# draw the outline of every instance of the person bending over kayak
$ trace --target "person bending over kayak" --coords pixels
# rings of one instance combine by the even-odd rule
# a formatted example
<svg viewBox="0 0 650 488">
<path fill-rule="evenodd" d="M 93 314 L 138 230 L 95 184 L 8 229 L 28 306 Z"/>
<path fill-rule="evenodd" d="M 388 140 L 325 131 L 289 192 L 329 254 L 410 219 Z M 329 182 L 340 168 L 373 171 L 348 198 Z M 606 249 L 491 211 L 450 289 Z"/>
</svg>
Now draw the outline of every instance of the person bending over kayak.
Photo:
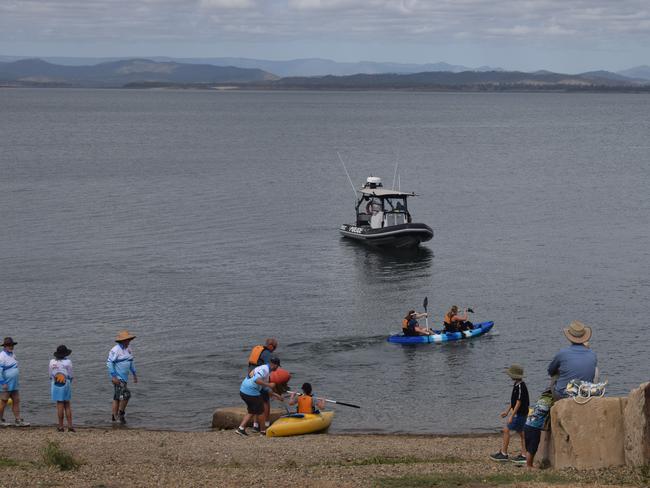
<svg viewBox="0 0 650 488">
<path fill-rule="evenodd" d="M 325 405 L 325 401 L 322 399 L 317 399 L 313 396 L 311 383 L 304 383 L 301 388 L 303 393 L 298 395 L 296 392 L 291 393 L 289 404 L 291 406 L 297 404 L 297 413 L 304 414 L 320 413 L 320 410 L 324 409 Z"/>
<path fill-rule="evenodd" d="M 276 338 L 267 338 L 264 345 L 255 345 L 252 349 L 248 359 L 248 371 L 249 373 L 257 367 L 265 364 L 270 366 L 270 358 L 273 356 L 277 356 L 275 352 L 278 346 L 278 342 Z M 264 390 L 262 390 L 261 394 L 264 405 L 264 413 L 268 425 L 268 421 L 270 414 L 270 400 L 268 392 Z M 260 427 L 256 420 L 253 425 L 253 430 L 260 432 Z M 268 427 L 269 425 L 264 426 Z"/>
<path fill-rule="evenodd" d="M 472 324 L 468 321 L 468 317 L 467 310 L 463 315 L 459 314 L 459 309 L 455 304 L 447 313 L 444 318 L 444 333 L 452 333 L 472 329 Z"/>
<path fill-rule="evenodd" d="M 432 331 L 428 328 L 424 328 L 419 325 L 417 319 L 426 317 L 429 315 L 426 313 L 418 313 L 414 310 L 409 310 L 409 311 L 402 321 L 402 331 L 405 336 L 431 335 Z"/>
<path fill-rule="evenodd" d="M 247 374 L 246 378 L 242 382 L 240 388 L 240 396 L 247 406 L 247 413 L 235 433 L 244 436 L 248 435 L 245 429 L 252 418 L 255 417 L 259 426 L 265 425 L 266 416 L 264 412 L 264 402 L 262 398 L 262 391 L 267 391 L 270 396 L 272 396 L 280 401 L 284 401 L 284 399 L 273 391 L 275 384 L 268 381 L 271 371 L 277 370 L 280 365 L 280 360 L 276 357 L 271 357 L 269 366 L 265 364 L 257 367 Z M 266 430 L 260 430 L 259 433 L 265 436 Z"/>
</svg>

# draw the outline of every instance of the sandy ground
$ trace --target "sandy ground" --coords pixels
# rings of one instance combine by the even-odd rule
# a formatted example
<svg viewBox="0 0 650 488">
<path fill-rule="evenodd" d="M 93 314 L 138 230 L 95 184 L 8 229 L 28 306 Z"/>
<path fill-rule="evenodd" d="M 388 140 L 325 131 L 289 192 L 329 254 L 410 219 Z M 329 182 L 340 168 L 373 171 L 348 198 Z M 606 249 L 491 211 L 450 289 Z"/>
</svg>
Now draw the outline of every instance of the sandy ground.
<svg viewBox="0 0 650 488">
<path fill-rule="evenodd" d="M 268 438 L 255 435 L 243 439 L 231 431 L 197 432 L 147 431 L 134 429 L 80 429 L 75 433 L 58 433 L 52 428 L 5 428 L 0 431 L 0 487 L 70 486 L 91 487 L 120 487 L 273 486 L 348 487 L 371 486 L 498 486 L 538 487 L 557 486 L 544 477 L 557 473 L 546 470 L 531 473 L 510 463 L 500 464 L 488 459 L 489 454 L 499 448 L 499 436 L 470 436 L 332 435 L 326 434 L 285 438 Z M 558 472 L 570 481 L 563 486 L 577 486 L 579 481 L 587 486 L 622 486 L 624 482 L 647 487 L 646 478 L 627 469 L 605 473 Z M 42 452 L 49 441 L 58 441 L 61 447 L 82 463 L 78 468 L 67 471 L 45 464 Z M 494 475 L 505 475 L 505 481 L 497 481 Z M 403 478 L 414 474 L 420 478 Z"/>
</svg>

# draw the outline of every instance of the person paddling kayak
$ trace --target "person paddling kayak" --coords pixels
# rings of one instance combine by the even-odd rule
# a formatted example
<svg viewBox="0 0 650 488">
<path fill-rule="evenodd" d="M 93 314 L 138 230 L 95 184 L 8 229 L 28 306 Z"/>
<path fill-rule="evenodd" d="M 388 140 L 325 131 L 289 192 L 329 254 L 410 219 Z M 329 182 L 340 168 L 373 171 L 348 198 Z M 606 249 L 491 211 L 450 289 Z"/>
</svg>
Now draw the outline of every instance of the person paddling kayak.
<svg viewBox="0 0 650 488">
<path fill-rule="evenodd" d="M 428 317 L 428 313 L 418 313 L 414 310 L 409 310 L 409 311 L 402 321 L 402 331 L 405 337 L 406 336 L 431 335 L 432 333 L 431 329 L 421 327 L 418 322 L 417 319 Z"/>
</svg>

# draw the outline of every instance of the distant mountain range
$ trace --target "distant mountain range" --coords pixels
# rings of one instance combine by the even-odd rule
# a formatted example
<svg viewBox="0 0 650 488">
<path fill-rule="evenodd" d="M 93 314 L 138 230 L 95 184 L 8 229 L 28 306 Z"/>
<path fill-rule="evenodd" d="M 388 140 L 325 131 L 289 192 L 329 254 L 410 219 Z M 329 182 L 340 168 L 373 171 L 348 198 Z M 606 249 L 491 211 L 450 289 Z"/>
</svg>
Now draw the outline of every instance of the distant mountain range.
<svg viewBox="0 0 650 488">
<path fill-rule="evenodd" d="M 23 86 L 54 85 L 61 86 L 104 87 L 119 87 L 133 83 L 200 84 L 246 83 L 275 80 L 277 76 L 259 69 L 247 69 L 228 66 L 217 66 L 205 64 L 186 64 L 170 62 L 158 62 L 142 59 L 136 59 L 108 62 L 87 66 L 67 66 L 54 64 L 38 59 L 27 59 L 10 62 L 0 62 L 0 82 L 19 84 Z"/>
<path fill-rule="evenodd" d="M 304 70 L 308 61 L 318 61 L 318 66 L 323 67 L 321 62 L 334 63 L 331 68 L 345 64 L 345 70 L 352 69 L 351 65 L 364 66 L 370 70 L 393 69 L 387 72 L 344 75 L 304 76 L 288 76 L 280 77 L 277 73 L 254 67 L 217 66 L 212 64 L 182 63 L 176 61 L 139 59 L 117 60 L 91 65 L 60 65 L 37 59 L 25 59 L 13 61 L 0 61 L 0 86 L 65 86 L 88 87 L 130 87 L 139 88 L 162 87 L 184 87 L 203 88 L 231 86 L 236 88 L 293 89 L 368 89 L 497 90 L 519 89 L 536 90 L 560 89 L 589 90 L 597 89 L 636 90 L 650 91 L 650 67 L 639 67 L 626 70 L 627 75 L 603 71 L 596 71 L 572 75 L 542 71 L 531 73 L 494 69 L 458 70 L 464 67 L 439 63 L 431 65 L 411 65 L 387 63 L 336 63 L 325 60 L 298 60 L 286 62 L 285 71 Z M 428 67 L 428 71 L 406 72 L 407 67 Z M 225 59 L 224 63 L 237 58 L 215 58 L 210 60 Z"/>
<path fill-rule="evenodd" d="M 452 72 L 473 71 L 501 71 L 502 69 L 485 66 L 474 68 L 458 65 L 452 65 L 444 62 L 424 64 L 360 61 L 362 62 L 338 62 L 326 59 L 314 58 L 309 58 L 280 61 L 230 57 L 198 58 L 178 58 L 154 56 L 145 58 L 157 62 L 167 62 L 187 64 L 203 64 L 219 66 L 228 66 L 251 69 L 258 69 L 272 73 L 280 77 L 295 76 L 318 76 L 333 75 L 342 76 L 362 73 L 367 74 L 398 73 L 413 73 L 429 71 L 448 71 Z M 125 60 L 125 58 L 43 57 L 39 58 L 50 63 L 68 66 L 86 66 Z M 9 62 L 21 60 L 26 58 L 7 56 L 0 56 L 0 61 Z"/>
</svg>

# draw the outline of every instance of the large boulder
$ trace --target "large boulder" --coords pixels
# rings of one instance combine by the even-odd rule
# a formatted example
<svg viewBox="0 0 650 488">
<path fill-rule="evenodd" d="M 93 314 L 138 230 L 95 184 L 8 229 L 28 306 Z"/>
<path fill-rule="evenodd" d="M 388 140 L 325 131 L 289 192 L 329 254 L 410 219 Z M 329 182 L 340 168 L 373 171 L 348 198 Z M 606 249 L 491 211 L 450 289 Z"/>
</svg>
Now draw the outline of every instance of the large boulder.
<svg viewBox="0 0 650 488">
<path fill-rule="evenodd" d="M 625 460 L 627 465 L 632 466 L 638 466 L 650 464 L 650 381 L 633 390 L 629 393 L 627 404 L 624 411 L 624 425 L 625 433 L 624 442 Z"/>
<path fill-rule="evenodd" d="M 613 398 L 601 397 L 603 398 L 592 398 L 587 404 L 579 404 L 571 399 L 560 400 L 553 406 L 551 412 L 552 448 L 553 456 L 552 463 L 554 467 L 559 469 L 569 467 L 580 469 L 596 469 L 614 466 L 625 465 L 624 436 L 624 425 L 623 414 L 628 398 L 611 397 Z"/>
<path fill-rule="evenodd" d="M 246 407 L 226 407 L 222 408 L 218 408 L 213 414 L 212 423 L 212 427 L 218 429 L 234 429 L 239 426 L 247 412 Z M 283 409 L 271 409 L 270 418 L 271 423 L 287 412 Z M 248 423 L 252 426 L 252 421 Z"/>
</svg>

